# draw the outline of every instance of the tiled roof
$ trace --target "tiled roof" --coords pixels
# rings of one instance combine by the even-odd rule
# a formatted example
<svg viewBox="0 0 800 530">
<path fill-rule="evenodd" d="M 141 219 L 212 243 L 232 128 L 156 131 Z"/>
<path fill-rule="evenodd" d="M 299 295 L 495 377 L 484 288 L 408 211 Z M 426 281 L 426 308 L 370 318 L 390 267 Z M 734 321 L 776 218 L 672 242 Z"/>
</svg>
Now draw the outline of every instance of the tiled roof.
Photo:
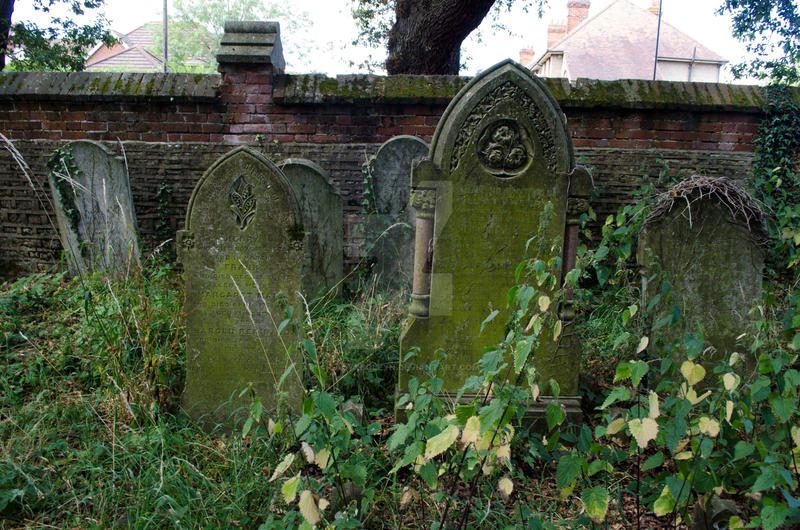
<svg viewBox="0 0 800 530">
<path fill-rule="evenodd" d="M 141 46 L 145 48 L 153 46 L 153 35 L 161 31 L 162 23 L 160 22 L 149 22 L 135 29 L 124 36 L 123 40 L 131 46 Z"/>
<path fill-rule="evenodd" d="M 115 69 L 123 69 L 131 71 L 151 71 L 159 69 L 162 64 L 161 60 L 137 45 L 109 56 L 94 63 L 86 67 L 87 71 Z"/>
<path fill-rule="evenodd" d="M 626 0 L 616 0 L 599 13 L 583 22 L 547 51 L 563 51 L 570 78 L 582 77 L 602 80 L 625 79 L 643 79 L 652 78 L 658 19 L 657 15 Z M 691 61 L 696 47 L 696 61 L 727 62 L 721 56 L 666 22 L 662 19 L 658 54 L 660 58 L 679 58 Z M 661 79 L 660 71 L 656 78 Z"/>
</svg>

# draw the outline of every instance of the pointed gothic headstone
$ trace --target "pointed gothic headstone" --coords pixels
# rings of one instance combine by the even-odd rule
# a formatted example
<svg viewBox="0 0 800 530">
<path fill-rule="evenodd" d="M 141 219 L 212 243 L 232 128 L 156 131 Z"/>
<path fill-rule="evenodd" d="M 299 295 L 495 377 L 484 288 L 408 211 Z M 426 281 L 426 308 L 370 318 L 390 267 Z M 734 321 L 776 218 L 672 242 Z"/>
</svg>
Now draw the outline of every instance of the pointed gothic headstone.
<svg viewBox="0 0 800 530">
<path fill-rule="evenodd" d="M 249 393 L 240 394 L 249 386 L 265 407 L 276 407 L 280 400 L 275 386 L 286 374 L 280 389 L 290 406 L 296 409 L 301 399 L 300 365 L 295 349 L 286 349 L 297 341 L 297 328 L 291 323 L 278 331 L 289 306 L 297 319 L 302 310 L 298 297 L 306 254 L 300 213 L 294 193 L 280 170 L 261 154 L 247 147 L 240 147 L 220 158 L 207 170 L 194 189 L 187 211 L 185 229 L 178 233 L 178 249 L 185 276 L 186 352 L 186 385 L 183 398 L 184 407 L 190 415 L 208 425 L 233 423 L 232 411 L 251 402 Z"/>
<path fill-rule="evenodd" d="M 341 195 L 331 182 L 326 172 L 316 164 L 308 160 L 297 158 L 290 158 L 277 165 L 285 175 L 299 202 L 303 227 L 310 250 L 310 263 L 303 277 L 303 291 L 306 297 L 311 298 L 332 289 L 343 277 L 343 208 Z"/>
<path fill-rule="evenodd" d="M 73 273 L 100 270 L 126 270 L 132 265 L 139 265 L 136 218 L 127 170 L 123 161 L 116 157 L 101 143 L 81 140 L 68 143 L 62 150 L 63 154 L 53 158 L 54 163 L 49 178 L 61 240 L 68 257 L 70 269 Z"/>
<path fill-rule="evenodd" d="M 392 138 L 381 145 L 376 154 L 364 165 L 370 179 L 370 189 L 374 211 L 369 212 L 366 221 L 367 232 L 366 237 L 369 255 L 374 261 L 374 272 L 380 276 L 382 284 L 398 288 L 410 289 L 413 275 L 413 258 L 415 215 L 414 209 L 409 204 L 411 165 L 413 161 L 425 158 L 428 153 L 428 144 L 416 137 L 404 135 Z"/>
<path fill-rule="evenodd" d="M 532 248 L 541 249 L 542 260 L 563 255 L 565 269 L 574 264 L 574 251 L 565 253 L 564 238 L 575 244 L 578 212 L 590 187 L 587 171 L 575 166 L 573 149 L 563 113 L 545 85 L 519 64 L 507 60 L 483 72 L 460 91 L 447 108 L 435 132 L 428 159 L 417 164 L 412 168 L 411 201 L 417 212 L 414 281 L 410 319 L 401 337 L 401 358 L 414 346 L 421 348 L 416 363 L 431 361 L 439 349 L 446 352 L 443 393 L 455 394 L 469 375 L 475 375 L 485 347 L 497 345 L 505 335 L 505 322 L 500 317 L 490 322 L 481 333 L 481 324 L 493 309 L 505 309 L 507 292 L 515 283 L 514 270 L 525 257 L 526 242 L 533 237 Z M 551 330 L 544 332 L 534 362 L 544 382 L 554 377 L 560 385 L 562 402 L 571 416 L 579 416 L 578 395 L 579 348 L 570 328 L 568 308 L 561 308 L 565 324 L 559 349 L 553 339 Z M 402 364 L 400 368 L 400 393 L 410 373 Z M 549 211 L 547 224 L 538 232 L 544 210 Z M 576 191 L 576 202 L 569 202 L 570 188 Z"/>
</svg>

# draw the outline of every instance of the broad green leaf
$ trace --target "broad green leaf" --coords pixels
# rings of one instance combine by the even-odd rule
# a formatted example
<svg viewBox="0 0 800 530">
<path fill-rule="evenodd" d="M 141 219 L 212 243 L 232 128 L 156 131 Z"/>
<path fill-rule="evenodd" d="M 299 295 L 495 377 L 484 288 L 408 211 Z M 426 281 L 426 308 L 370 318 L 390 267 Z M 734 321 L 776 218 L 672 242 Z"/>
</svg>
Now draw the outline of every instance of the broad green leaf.
<svg viewBox="0 0 800 530">
<path fill-rule="evenodd" d="M 670 513 L 675 509 L 675 500 L 670 492 L 668 487 L 664 486 L 661 494 L 658 499 L 654 503 L 653 510 L 656 516 L 661 517 Z"/>
<path fill-rule="evenodd" d="M 300 494 L 299 505 L 300 512 L 303 517 L 311 526 L 315 526 L 320 520 L 319 510 L 317 504 L 311 491 L 307 490 L 303 490 Z"/>
<path fill-rule="evenodd" d="M 733 461 L 739 460 L 748 456 L 753 453 L 755 449 L 754 445 L 751 444 L 745 441 L 738 441 L 734 447 L 734 456 Z"/>
<path fill-rule="evenodd" d="M 572 485 L 575 481 L 581 472 L 582 458 L 576 455 L 568 454 L 561 457 L 558 462 L 556 476 L 556 482 L 557 488 L 562 489 Z"/>
<path fill-rule="evenodd" d="M 291 453 L 287 455 L 275 469 L 269 481 L 270 483 L 282 475 L 292 464 L 295 458 L 295 453 Z"/>
<path fill-rule="evenodd" d="M 330 393 L 322 391 L 322 392 L 317 391 L 312 394 L 314 403 L 328 422 L 332 421 L 335 415 L 336 402 L 334 398 Z"/>
<path fill-rule="evenodd" d="M 769 402 L 772 409 L 781 422 L 787 423 L 792 416 L 795 410 L 795 406 L 796 398 L 790 397 L 781 397 L 775 394 L 769 396 Z"/>
<path fill-rule="evenodd" d="M 498 483 L 498 490 L 500 494 L 504 501 L 508 501 L 512 493 L 514 488 L 513 483 L 508 477 L 502 477 Z"/>
<path fill-rule="evenodd" d="M 281 490 L 284 500 L 287 504 L 293 502 L 295 498 L 300 478 L 299 475 L 289 479 L 282 485 Z"/>
<path fill-rule="evenodd" d="M 621 387 L 615 387 L 604 401 L 600 408 L 603 410 L 612 404 L 618 401 L 626 401 L 630 399 L 630 392 L 627 388 Z"/>
<path fill-rule="evenodd" d="M 615 382 L 629 378 L 631 375 L 631 362 L 622 362 L 617 365 L 614 381 Z"/>
<path fill-rule="evenodd" d="M 648 413 L 649 418 L 655 419 L 660 416 L 659 402 L 658 395 L 654 391 L 650 391 L 649 394 L 649 415 Z"/>
<path fill-rule="evenodd" d="M 702 366 L 691 361 L 687 360 L 682 363 L 680 371 L 689 384 L 691 387 L 704 379 L 706 371 Z"/>
<path fill-rule="evenodd" d="M 556 426 L 560 425 L 565 419 L 565 414 L 560 404 L 556 402 L 551 402 L 548 406 L 546 410 L 546 420 L 548 425 L 548 429 L 551 430 Z"/>
<path fill-rule="evenodd" d="M 462 433 L 461 440 L 462 443 L 467 444 L 472 443 L 477 441 L 480 433 L 480 429 L 481 425 L 479 417 L 473 416 L 468 419 Z"/>
<path fill-rule="evenodd" d="M 773 506 L 765 506 L 761 511 L 761 523 L 764 530 L 774 530 L 783 526 L 784 523 L 790 512 L 789 509 L 781 505 L 775 505 Z"/>
<path fill-rule="evenodd" d="M 643 361 L 630 361 L 631 374 L 631 378 L 632 384 L 636 387 L 638 387 L 644 375 L 648 372 L 649 368 L 648 364 Z"/>
<path fill-rule="evenodd" d="M 427 461 L 437 456 L 446 450 L 455 442 L 459 435 L 460 431 L 456 425 L 448 425 L 442 432 L 428 440 L 426 445 L 424 457 Z"/>
<path fill-rule="evenodd" d="M 783 482 L 778 471 L 773 468 L 768 466 L 761 467 L 761 472 L 759 476 L 756 480 L 751 489 L 752 492 L 757 492 L 769 489 Z"/>
<path fill-rule="evenodd" d="M 435 462 L 428 462 L 419 468 L 418 472 L 420 476 L 423 480 L 431 489 L 435 489 L 437 487 L 438 477 L 438 471 Z"/>
<path fill-rule="evenodd" d="M 664 461 L 664 455 L 659 451 L 647 459 L 642 466 L 641 471 L 647 471 L 651 469 L 654 469 L 662 465 Z"/>
<path fill-rule="evenodd" d="M 640 340 L 637 346 L 635 354 L 636 353 L 637 354 L 645 350 L 647 347 L 649 343 L 649 339 L 647 336 L 643 336 Z"/>
<path fill-rule="evenodd" d="M 609 463 L 604 460 L 600 459 L 596 459 L 590 463 L 588 467 L 587 474 L 590 477 L 601 471 L 613 472 L 614 470 L 613 466 Z"/>
<path fill-rule="evenodd" d="M 460 405 L 455 408 L 455 413 L 458 420 L 459 424 L 465 425 L 469 418 L 475 415 L 476 409 L 474 405 Z"/>
<path fill-rule="evenodd" d="M 641 449 L 645 449 L 650 441 L 656 438 L 658 431 L 658 423 L 653 418 L 632 419 L 628 424 L 629 430 L 636 440 L 638 445 Z"/>
<path fill-rule="evenodd" d="M 514 352 L 514 369 L 515 373 L 519 374 L 526 362 L 530 353 L 532 346 L 532 341 L 523 339 L 516 344 Z"/>
<path fill-rule="evenodd" d="M 581 499 L 587 512 L 595 524 L 601 524 L 605 518 L 608 509 L 609 499 L 609 495 L 607 489 L 601 486 L 597 486 L 583 491 Z"/>
<path fill-rule="evenodd" d="M 706 416 L 702 416 L 699 420 L 698 425 L 701 432 L 706 435 L 710 437 L 714 438 L 718 436 L 720 427 L 717 421 Z"/>
</svg>

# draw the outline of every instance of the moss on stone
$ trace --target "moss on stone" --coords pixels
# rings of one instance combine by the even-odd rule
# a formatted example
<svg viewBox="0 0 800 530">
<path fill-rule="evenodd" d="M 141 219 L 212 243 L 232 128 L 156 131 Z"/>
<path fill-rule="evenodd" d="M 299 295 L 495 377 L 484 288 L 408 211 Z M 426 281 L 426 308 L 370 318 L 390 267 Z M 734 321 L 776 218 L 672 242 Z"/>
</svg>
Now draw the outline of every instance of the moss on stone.
<svg viewBox="0 0 800 530">
<path fill-rule="evenodd" d="M 111 76 L 107 75 L 99 89 L 100 93 L 104 94 L 108 92 L 111 82 Z"/>
</svg>

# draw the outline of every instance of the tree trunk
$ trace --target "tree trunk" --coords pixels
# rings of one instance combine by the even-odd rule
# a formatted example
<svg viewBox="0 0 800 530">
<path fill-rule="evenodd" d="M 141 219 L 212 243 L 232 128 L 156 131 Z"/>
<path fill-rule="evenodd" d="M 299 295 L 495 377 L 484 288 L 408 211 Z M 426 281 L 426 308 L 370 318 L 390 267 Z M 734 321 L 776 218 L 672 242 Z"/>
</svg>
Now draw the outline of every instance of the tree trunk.
<svg viewBox="0 0 800 530">
<path fill-rule="evenodd" d="M 8 46 L 8 40 L 11 23 L 11 16 L 13 12 L 14 4 L 14 0 L 0 0 L 0 72 L 5 68 L 5 57 Z"/>
<path fill-rule="evenodd" d="M 461 42 L 480 24 L 496 0 L 396 0 L 395 10 L 396 20 L 389 34 L 388 48 L 389 55 L 385 64 L 388 74 L 434 74 L 457 75 L 459 71 Z"/>
</svg>

